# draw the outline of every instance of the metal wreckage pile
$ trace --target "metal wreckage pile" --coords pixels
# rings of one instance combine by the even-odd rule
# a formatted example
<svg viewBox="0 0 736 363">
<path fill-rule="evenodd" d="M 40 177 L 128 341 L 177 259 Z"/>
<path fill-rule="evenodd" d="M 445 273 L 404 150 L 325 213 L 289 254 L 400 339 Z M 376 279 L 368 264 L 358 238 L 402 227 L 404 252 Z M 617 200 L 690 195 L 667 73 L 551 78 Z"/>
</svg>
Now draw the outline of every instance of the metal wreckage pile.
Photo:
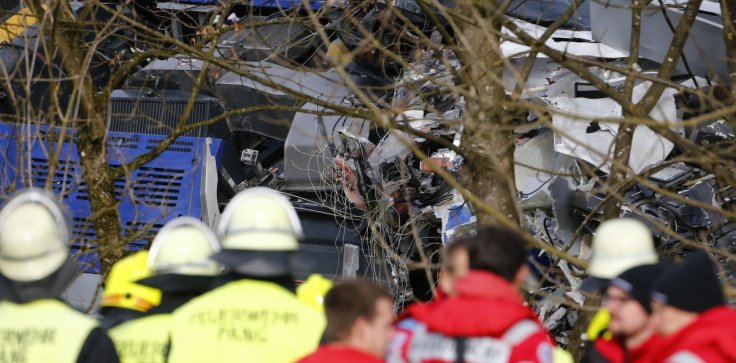
<svg viewBox="0 0 736 363">
<path fill-rule="evenodd" d="M 612 166 L 614 140 L 621 123 L 597 121 L 623 119 L 622 107 L 572 71 L 539 53 L 534 61 L 531 72 L 522 87 L 522 101 L 539 106 L 518 120 L 514 135 L 515 181 L 526 227 L 536 238 L 585 261 L 591 257 L 590 238 L 603 216 L 603 204 L 607 197 L 605 184 Z M 642 178 L 623 194 L 621 216 L 639 219 L 651 229 L 660 253 L 673 257 L 689 247 L 681 241 L 692 240 L 731 253 L 736 252 L 736 224 L 719 211 L 731 210 L 736 192 L 733 186 L 719 184 L 714 175 L 693 165 L 677 161 L 680 152 L 672 142 L 643 125 L 637 125 L 633 136 L 630 169 Z M 724 106 L 731 89 L 717 84 L 713 79 L 728 80 L 719 4 L 704 2 L 694 25 L 673 82 L 680 87 L 667 87 L 649 115 L 653 121 L 687 126 L 671 127 L 678 135 L 704 147 L 730 147 L 736 135 L 734 129 L 725 119 L 695 124 L 682 123 Z M 454 98 L 449 86 L 455 81 L 445 67 L 458 65 L 451 52 L 428 52 L 413 68 L 402 73 L 393 99 L 394 105 L 409 108 L 403 114 L 405 125 L 461 145 L 463 100 Z M 447 190 L 447 185 L 389 136 L 374 147 L 403 150 L 393 162 L 408 166 L 402 182 L 413 197 L 414 218 L 439 230 L 442 244 L 475 229 L 473 210 L 458 193 Z M 626 69 L 631 27 L 617 23 L 621 19 L 630 19 L 630 14 L 589 3 L 591 17 L 575 16 L 544 43 L 552 49 Z M 584 270 L 536 249 L 530 259 L 536 273 L 534 304 L 546 326 L 561 343 L 567 343 L 578 313 L 560 302 L 566 299 L 582 307 L 585 298 L 579 289 L 586 275 Z M 665 12 L 651 11 L 644 18 L 638 71 L 655 78 L 672 38 L 672 32 L 665 18 L 681 15 L 683 9 L 671 8 Z M 515 25 L 538 40 L 546 30 L 540 16 L 545 13 L 551 23 L 558 18 L 550 5 L 530 3 L 510 11 Z M 513 90 L 530 48 L 504 27 L 506 38 L 501 44 L 501 50 L 509 64 L 504 71 L 504 82 L 509 95 Z M 424 138 L 404 135 L 435 162 L 458 178 L 464 163 L 461 156 Z M 623 91 L 626 75 L 592 65 L 589 70 L 607 84 Z M 636 80 L 632 100 L 640 101 L 651 85 L 648 81 Z M 397 178 L 386 179 L 384 173 L 378 188 L 393 193 Z M 442 190 L 442 199 L 428 204 L 422 201 L 436 196 Z M 723 258 L 724 267 L 733 272 L 733 263 Z M 712 50 L 708 57 L 703 49 Z M 698 203 L 712 208 L 693 206 Z"/>
<path fill-rule="evenodd" d="M 435 163 L 458 178 L 465 164 L 462 156 L 434 141 L 437 137 L 460 147 L 464 101 L 450 89 L 456 81 L 446 67 L 460 67 L 451 51 L 425 51 L 422 58 L 399 73 L 393 92 L 385 98 L 390 109 L 404 110 L 394 120 L 402 129 L 410 128 L 420 132 L 391 131 L 377 139 L 338 129 L 335 143 L 329 145 L 335 174 L 348 202 L 363 212 L 369 224 L 369 237 L 387 249 L 383 252 L 392 277 L 405 300 L 427 297 L 426 270 L 410 268 L 413 261 L 436 262 L 438 247 L 476 228 L 471 206 L 425 163 Z M 602 217 L 602 205 L 606 198 L 605 185 L 611 166 L 614 139 L 620 123 L 593 120 L 623 118 L 621 106 L 574 73 L 539 54 L 523 87 L 522 99 L 546 110 L 542 115 L 531 112 L 519 120 L 515 135 L 515 178 L 520 203 L 528 229 L 537 238 L 581 259 L 590 259 L 589 239 Z M 633 135 L 630 168 L 643 179 L 625 192 L 622 215 L 642 220 L 652 230 L 661 253 L 674 255 L 683 251 L 682 239 L 691 239 L 732 253 L 736 247 L 736 224 L 717 211 L 730 209 L 736 193 L 731 185 L 718 185 L 715 176 L 701 169 L 675 160 L 681 152 L 668 140 L 640 124 Z M 689 45 L 684 51 L 687 64 L 672 80 L 681 87 L 667 87 L 650 114 L 651 120 L 676 124 L 712 111 L 713 105 L 726 101 L 728 89 L 713 82 L 711 78 L 726 79 L 725 52 L 719 32 L 718 3 L 705 3 L 691 33 L 692 43 L 714 51 L 706 60 L 696 46 Z M 558 340 L 565 343 L 578 315 L 560 303 L 564 297 L 581 306 L 585 297 L 577 290 L 586 274 L 583 270 L 535 250 L 532 261 L 537 273 L 535 308 Z M 571 28 L 556 31 L 545 44 L 551 48 L 625 68 L 628 46 L 619 41 L 629 34 L 612 34 L 611 28 L 621 26 L 603 22 L 606 10 L 594 3 L 590 11 L 594 19 L 575 18 Z M 655 76 L 670 40 L 660 15 L 651 15 L 645 21 L 649 33 L 642 38 L 643 47 L 649 46 L 637 65 L 641 73 Z M 699 146 L 729 146 L 735 136 L 733 127 L 724 119 L 672 129 Z M 507 32 L 508 38 L 500 47 L 511 65 L 503 74 L 509 92 L 516 86 L 514 72 L 520 69 L 530 49 Z M 626 75 L 591 66 L 589 70 L 610 86 L 623 90 Z M 546 28 L 515 16 L 514 23 L 528 34 L 538 39 Z M 640 100 L 652 84 L 638 79 L 633 90 L 634 101 Z M 416 148 L 430 157 L 420 162 L 410 148 Z M 707 209 L 688 204 L 689 200 L 713 206 Z M 681 10 L 674 8 L 668 16 L 674 16 Z M 662 191 L 681 196 L 675 199 Z M 538 122 L 545 116 L 550 122 Z"/>
<path fill-rule="evenodd" d="M 621 123 L 597 121 L 623 119 L 622 107 L 572 71 L 541 54 L 534 61 L 530 75 L 523 85 L 522 100 L 539 106 L 518 120 L 514 135 L 515 182 L 526 226 L 535 237 L 570 255 L 586 260 L 591 257 L 590 237 L 602 218 L 603 204 L 607 197 L 605 184 L 612 166 L 614 140 Z M 714 175 L 693 165 L 676 161 L 681 152 L 672 142 L 643 125 L 637 125 L 633 136 L 630 169 L 642 178 L 623 194 L 621 216 L 639 219 L 650 227 L 661 254 L 674 256 L 689 248 L 682 240 L 693 240 L 732 254 L 736 249 L 736 224 L 719 211 L 731 210 L 736 193 L 732 185 L 719 184 Z M 681 62 L 672 81 L 680 87 L 667 87 L 649 116 L 654 121 L 681 125 L 686 121 L 712 111 L 725 103 L 731 90 L 712 81 L 727 78 L 719 3 L 706 3 L 702 6 L 683 54 L 686 63 Z M 410 109 L 404 113 L 406 126 L 445 138 L 460 146 L 462 126 L 457 122 L 462 114 L 463 99 L 452 99 L 452 92 L 446 86 L 453 81 L 445 65 L 458 66 L 451 53 L 433 54 L 430 50 L 414 68 L 402 74 L 394 102 Z M 549 331 L 562 343 L 566 343 L 577 317 L 576 311 L 560 303 L 566 299 L 582 307 L 585 298 L 579 288 L 586 275 L 584 270 L 537 250 L 530 259 L 536 273 L 534 304 Z M 598 4 L 590 4 L 591 19 L 574 18 L 578 23 L 554 32 L 544 45 L 568 54 L 602 62 L 625 69 L 630 33 L 625 25 L 608 22 L 604 19 L 629 19 L 629 14 L 615 14 Z M 457 193 L 447 193 L 440 203 L 415 203 L 415 217 L 440 230 L 442 244 L 473 230 L 476 222 L 471 208 Z M 682 14 L 682 9 L 668 9 L 666 13 L 650 12 L 644 19 L 641 58 L 637 65 L 639 72 L 655 77 L 673 34 L 664 19 Z M 734 129 L 724 118 L 713 121 L 672 128 L 678 135 L 704 147 L 728 147 L 733 145 Z M 406 152 L 398 157 L 404 165 L 414 165 L 406 175 L 419 189 L 409 189 L 419 202 L 447 186 L 403 148 Z M 504 28 L 507 38 L 500 47 L 509 64 L 504 73 L 505 86 L 509 94 L 517 85 L 516 75 L 522 68 L 530 48 Z M 458 177 L 463 165 L 462 157 L 423 138 L 406 136 L 437 163 Z M 623 91 L 626 75 L 593 65 L 587 69 L 609 85 Z M 547 29 L 541 25 L 514 18 L 515 25 L 534 38 L 539 38 Z M 637 80 L 633 92 L 633 101 L 640 101 L 651 85 L 649 81 Z M 375 148 L 396 147 L 391 139 L 384 139 Z M 724 258 L 724 267 L 733 272 L 733 264 Z M 522 18 L 529 14 L 517 9 L 515 16 Z M 428 102 L 419 95 L 433 94 Z M 383 179 L 381 188 L 392 190 Z M 701 49 L 713 50 L 707 58 Z M 698 203 L 712 208 L 693 206 Z"/>
<path fill-rule="evenodd" d="M 464 100 L 450 90 L 456 81 L 446 67 L 460 67 L 452 52 L 424 49 L 423 56 L 405 69 L 393 60 L 374 57 L 375 52 L 364 53 L 344 64 L 351 87 L 336 70 L 323 65 L 322 55 L 331 51 L 313 22 L 292 20 L 306 17 L 300 2 L 254 1 L 248 11 L 234 10 L 227 21 L 235 28 L 219 38 L 214 55 L 237 66 L 242 72 L 229 71 L 183 54 L 166 59 L 153 59 L 130 75 L 111 97 L 108 119 L 109 131 L 119 136 L 111 147 L 128 147 L 126 135 L 166 135 L 178 123 L 202 70 L 209 72 L 198 89 L 190 122 L 205 120 L 227 112 L 262 105 L 278 105 L 282 108 L 229 114 L 226 121 L 187 133 L 193 140 L 209 137 L 220 140 L 218 147 L 205 150 L 205 157 L 215 160 L 196 177 L 217 182 L 198 184 L 188 203 L 199 202 L 196 216 L 213 224 L 218 210 L 241 189 L 258 185 L 279 189 L 291 198 L 303 222 L 306 237 L 296 260 L 299 279 L 316 272 L 330 276 L 355 274 L 387 281 L 400 303 L 431 298 L 431 277 L 437 268 L 425 269 L 420 262 L 438 262 L 441 246 L 476 228 L 472 207 L 426 163 L 434 163 L 458 178 L 464 166 L 464 158 L 436 140 L 440 139 L 461 147 Z M 523 88 L 522 99 L 548 111 L 520 118 L 515 133 L 515 179 L 527 227 L 539 239 L 582 259 L 591 257 L 587 242 L 601 217 L 600 205 L 606 197 L 602 186 L 611 167 L 611 146 L 620 124 L 592 119 L 623 117 L 621 106 L 567 69 L 539 53 Z M 716 211 L 729 208 L 735 194 L 732 186 L 718 185 L 714 176 L 689 164 L 669 162 L 679 153 L 672 143 L 644 126 L 636 127 L 630 166 L 648 182 L 638 183 L 626 192 L 623 214 L 641 218 L 652 227 L 661 249 L 677 251 L 679 241 L 655 225 L 660 223 L 685 238 L 692 238 L 732 251 L 736 248 L 736 225 Z M 673 79 L 683 87 L 666 89 L 650 116 L 660 122 L 682 121 L 711 110 L 708 101 L 685 89 L 699 89 L 716 96 L 725 90 L 704 77 L 715 73 L 725 79 L 725 64 L 711 62 L 724 58 L 719 3 L 705 2 L 684 52 L 690 65 Z M 607 20 L 630 18 L 586 0 L 569 22 L 545 42 L 547 47 L 579 56 L 626 67 L 628 28 Z M 416 49 L 414 44 L 393 45 L 400 31 L 392 33 L 382 17 L 389 10 L 382 0 L 336 6 L 317 1 L 309 3 L 334 46 L 360 48 L 367 28 L 377 40 L 408 60 Z M 565 297 L 581 305 L 583 298 L 577 291 L 585 272 L 535 250 L 539 297 L 534 304 L 548 328 L 563 342 L 577 316 L 559 302 Z M 536 39 L 569 7 L 570 1 L 513 1 L 509 13 L 515 25 Z M 647 16 L 648 31 L 643 33 L 640 72 L 655 75 L 671 36 L 658 11 Z M 402 111 L 392 120 L 398 127 L 389 132 L 364 119 L 330 113 L 325 104 L 362 109 L 367 101 L 354 92 L 356 86 L 373 106 Z M 674 130 L 700 145 L 727 144 L 734 139 L 734 130 L 723 120 Z M 501 49 L 509 64 L 503 76 L 509 92 L 517 86 L 516 77 L 530 50 L 507 29 Z M 435 29 L 414 0 L 403 0 L 392 4 L 430 38 Z M 588 68 L 609 85 L 622 89 L 626 76 L 602 68 Z M 22 44 L 0 49 L 0 60 L 17 65 Z M 710 205 L 713 209 L 698 208 L 661 194 L 661 189 Z M 636 80 L 634 99 L 642 98 L 651 83 Z M 431 159 L 422 163 L 410 148 L 422 150 Z M 112 53 L 130 50 L 127 44 L 111 44 Z M 0 98 L 3 114 L 14 114 L 14 110 Z M 683 11 L 675 6 L 666 11 L 675 18 Z M 361 31 L 347 19 L 358 19 Z M 712 49 L 705 59 L 699 49 Z M 171 146 L 182 149 L 187 141 Z M 150 22 L 162 22 L 158 14 Z"/>
</svg>

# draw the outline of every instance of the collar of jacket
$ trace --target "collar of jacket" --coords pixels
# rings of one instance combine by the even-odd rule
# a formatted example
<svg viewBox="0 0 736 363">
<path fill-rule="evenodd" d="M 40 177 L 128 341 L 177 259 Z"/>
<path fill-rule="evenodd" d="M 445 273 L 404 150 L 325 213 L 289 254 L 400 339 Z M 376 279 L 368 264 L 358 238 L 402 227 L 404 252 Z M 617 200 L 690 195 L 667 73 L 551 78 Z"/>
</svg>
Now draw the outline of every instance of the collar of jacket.
<svg viewBox="0 0 736 363">
<path fill-rule="evenodd" d="M 451 336 L 490 336 L 497 337 L 503 335 L 505 331 L 518 322 L 525 319 L 538 321 L 534 312 L 524 305 L 524 301 L 517 290 L 508 282 L 499 276 L 488 272 L 480 271 L 472 271 L 467 275 L 459 279 L 455 283 L 456 294 L 425 304 L 417 304 L 407 308 L 407 315 L 412 317 L 425 324 L 430 331 L 436 331 Z"/>
<path fill-rule="evenodd" d="M 522 305 L 524 302 L 516 288 L 512 286 L 509 282 L 497 275 L 489 272 L 475 270 L 470 272 L 466 275 L 456 280 L 455 285 L 456 296 L 460 298 L 471 299 L 505 301 L 511 304 L 518 305 Z"/>
</svg>

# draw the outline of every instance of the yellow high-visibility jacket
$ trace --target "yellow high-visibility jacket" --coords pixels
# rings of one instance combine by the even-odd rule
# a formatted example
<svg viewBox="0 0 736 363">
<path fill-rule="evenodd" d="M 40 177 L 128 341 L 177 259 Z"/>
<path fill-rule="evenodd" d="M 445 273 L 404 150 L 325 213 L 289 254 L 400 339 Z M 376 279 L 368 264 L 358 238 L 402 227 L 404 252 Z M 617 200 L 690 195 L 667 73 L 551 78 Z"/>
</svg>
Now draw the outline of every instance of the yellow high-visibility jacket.
<svg viewBox="0 0 736 363">
<path fill-rule="evenodd" d="M 316 311 L 297 299 L 292 292 L 274 283 L 247 279 L 243 279 L 229 283 L 196 298 L 181 307 L 173 313 L 171 324 L 171 349 L 168 361 L 172 363 L 193 362 L 248 362 L 291 363 L 313 351 L 317 348 L 326 323 L 324 315 Z"/>
<path fill-rule="evenodd" d="M 163 313 L 143 317 L 126 322 L 111 329 L 109 334 L 113 341 L 121 363 L 164 363 L 166 360 L 170 335 L 170 328 L 171 314 Z"/>
<path fill-rule="evenodd" d="M 76 362 L 84 344 L 92 330 L 98 326 L 95 320 L 73 309 L 62 302 L 54 299 L 43 299 L 23 304 L 17 304 L 6 301 L 0 302 L 0 361 L 7 362 L 45 363 L 49 362 L 68 363 Z"/>
</svg>

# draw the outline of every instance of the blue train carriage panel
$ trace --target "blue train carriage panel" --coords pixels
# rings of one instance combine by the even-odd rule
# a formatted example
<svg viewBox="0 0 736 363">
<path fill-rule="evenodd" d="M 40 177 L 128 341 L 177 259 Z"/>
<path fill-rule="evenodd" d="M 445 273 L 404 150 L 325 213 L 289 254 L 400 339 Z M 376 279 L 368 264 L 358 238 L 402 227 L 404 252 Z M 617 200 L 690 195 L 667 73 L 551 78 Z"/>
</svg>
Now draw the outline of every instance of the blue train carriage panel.
<svg viewBox="0 0 736 363">
<path fill-rule="evenodd" d="M 326 1 L 320 0 L 311 0 L 307 1 L 301 0 L 254 0 L 250 3 L 252 7 L 268 7 L 281 9 L 286 10 L 295 8 L 299 8 L 303 9 L 305 7 L 305 3 L 314 11 L 320 10 Z"/>
<path fill-rule="evenodd" d="M 15 131 L 15 126 L 7 124 L 0 123 L 0 190 L 5 191 L 9 189 L 9 186 L 14 184 L 14 174 L 9 166 L 9 152 Z"/>
<path fill-rule="evenodd" d="M 211 224 L 217 215 L 216 193 L 206 191 L 216 187 L 216 175 L 222 155 L 220 140 L 194 137 L 180 137 L 155 159 L 135 170 L 126 172 L 126 176 L 115 180 L 115 194 L 120 201 L 119 210 L 124 236 L 131 240 L 127 248 L 132 251 L 147 248 L 156 232 L 168 221 L 179 216 L 193 216 Z M 91 213 L 87 185 L 83 180 L 73 133 L 67 133 L 67 137 L 60 142 L 59 128 L 27 126 L 20 126 L 15 133 L 28 136 L 11 138 L 7 152 L 9 157 L 2 175 L 13 174 L 18 189 L 29 185 L 44 187 L 50 176 L 53 190 L 63 198 L 72 212 L 74 226 L 71 253 L 84 265 L 84 272 L 97 273 L 100 269 L 97 252 L 96 235 L 88 218 Z M 115 132 L 109 132 L 108 137 L 109 164 L 115 166 L 125 165 L 141 155 L 151 151 L 164 140 L 166 136 Z M 50 175 L 53 163 L 56 159 L 56 171 Z"/>
</svg>

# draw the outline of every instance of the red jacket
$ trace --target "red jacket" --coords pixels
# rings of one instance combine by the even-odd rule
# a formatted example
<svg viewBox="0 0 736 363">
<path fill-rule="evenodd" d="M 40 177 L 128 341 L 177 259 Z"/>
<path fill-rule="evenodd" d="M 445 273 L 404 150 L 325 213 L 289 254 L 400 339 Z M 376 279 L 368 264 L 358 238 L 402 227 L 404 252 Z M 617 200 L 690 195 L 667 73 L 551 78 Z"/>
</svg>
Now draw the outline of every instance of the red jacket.
<svg viewBox="0 0 736 363">
<path fill-rule="evenodd" d="M 731 363 L 736 361 L 736 309 L 722 306 L 705 311 L 693 322 L 674 334 L 665 338 L 656 353 L 652 355 L 651 362 L 656 363 L 665 362 L 670 363 L 683 362 Z"/>
<path fill-rule="evenodd" d="M 599 357 L 610 363 L 641 363 L 648 362 L 648 357 L 656 351 L 662 339 L 659 335 L 655 334 L 636 348 L 627 350 L 619 340 L 615 339 L 607 339 L 600 337 L 594 342 L 592 348 Z M 590 359 L 590 361 L 595 361 L 595 359 Z"/>
<path fill-rule="evenodd" d="M 455 282 L 456 294 L 427 304 L 414 305 L 410 307 L 402 320 L 397 323 L 397 330 L 388 350 L 387 362 L 392 363 L 404 362 L 419 363 L 455 363 L 459 354 L 465 357 L 466 362 L 552 362 L 554 345 L 533 311 L 524 305 L 524 301 L 514 287 L 497 275 L 479 271 L 474 271 Z"/>
<path fill-rule="evenodd" d="M 297 363 L 382 363 L 384 361 L 372 355 L 350 347 L 330 344 L 322 346 L 315 352 L 299 360 Z"/>
</svg>

